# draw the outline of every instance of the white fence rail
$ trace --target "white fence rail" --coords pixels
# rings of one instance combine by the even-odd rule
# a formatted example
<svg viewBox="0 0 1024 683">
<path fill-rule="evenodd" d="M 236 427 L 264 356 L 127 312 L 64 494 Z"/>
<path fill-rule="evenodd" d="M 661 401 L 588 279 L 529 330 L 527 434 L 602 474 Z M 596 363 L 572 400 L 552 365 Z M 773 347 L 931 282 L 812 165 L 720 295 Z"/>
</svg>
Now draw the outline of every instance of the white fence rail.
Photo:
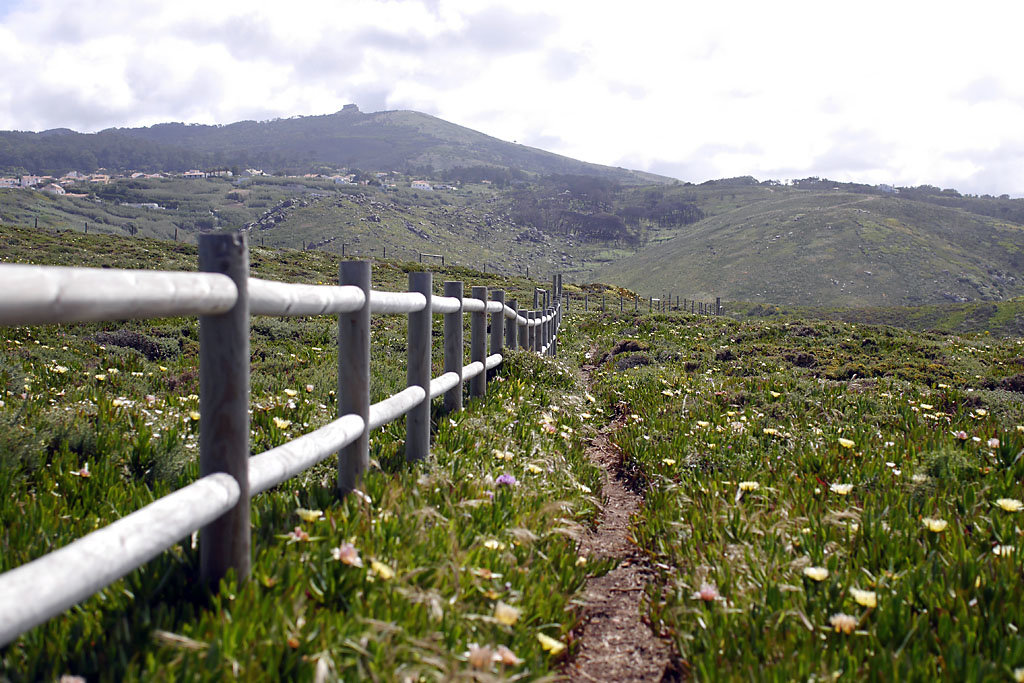
<svg viewBox="0 0 1024 683">
<path fill-rule="evenodd" d="M 200 236 L 200 273 L 29 266 L 0 264 L 0 326 L 199 315 L 200 319 L 200 479 L 60 549 L 0 575 L 0 646 L 85 599 L 198 530 L 202 579 L 213 586 L 230 568 L 245 579 L 251 564 L 250 499 L 337 453 L 339 490 L 342 495 L 357 487 L 369 463 L 369 431 L 406 416 L 406 458 L 415 461 L 428 455 L 430 400 L 443 395 L 445 411 L 462 408 L 462 385 L 469 381 L 471 397 L 486 395 L 487 371 L 500 366 L 506 348 L 555 354 L 560 317 L 561 275 L 553 277 L 554 297 L 541 309 L 520 312 L 514 299 L 505 304 L 503 291 L 474 286 L 472 298 L 462 298 L 462 282 L 445 282 L 445 296 L 431 296 L 432 274 L 410 273 L 410 293 L 372 291 L 369 261 L 343 261 L 338 286 L 317 286 L 272 282 L 248 277 L 248 247 L 245 235 L 216 234 Z M 251 315 L 295 316 L 338 315 L 338 420 L 271 450 L 249 457 L 249 324 Z M 370 313 L 409 315 L 408 387 L 374 405 L 369 403 Z M 444 373 L 431 379 L 431 314 L 444 315 Z M 464 365 L 463 314 L 471 314 L 470 363 Z M 490 351 L 487 355 L 487 314 L 491 315 Z"/>
</svg>

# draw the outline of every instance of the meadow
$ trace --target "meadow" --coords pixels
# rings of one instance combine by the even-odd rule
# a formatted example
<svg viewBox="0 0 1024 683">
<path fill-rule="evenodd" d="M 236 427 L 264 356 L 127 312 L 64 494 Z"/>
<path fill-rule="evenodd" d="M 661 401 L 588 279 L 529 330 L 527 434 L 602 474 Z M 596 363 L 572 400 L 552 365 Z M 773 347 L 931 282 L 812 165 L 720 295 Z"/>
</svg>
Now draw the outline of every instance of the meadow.
<svg viewBox="0 0 1024 683">
<path fill-rule="evenodd" d="M 611 428 L 630 485 L 645 497 L 630 534 L 657 574 L 645 590 L 642 616 L 674 649 L 671 674 L 688 679 L 1003 680 L 1024 678 L 1022 522 L 1024 491 L 1024 339 L 925 333 L 832 321 L 710 318 L 679 314 L 577 312 L 565 319 L 558 359 L 512 352 L 483 400 L 471 400 L 462 414 L 442 415 L 435 407 L 432 458 L 413 467 L 403 462 L 401 422 L 371 434 L 371 466 L 360 495 L 336 498 L 333 467 L 326 463 L 253 500 L 253 574 L 244 585 L 228 577 L 215 593 L 195 582 L 199 557 L 192 537 L 71 610 L 0 649 L 0 673 L 14 682 L 81 674 L 90 680 L 353 679 L 387 680 L 534 679 L 560 675 L 576 650 L 585 580 L 608 572 L 614 561 L 578 555 L 578 539 L 599 517 L 601 471 L 586 459 L 586 443 L 598 429 Z M 0 571 L 15 567 L 144 505 L 197 476 L 197 323 L 189 318 L 143 322 L 0 329 Z M 252 449 L 262 451 L 328 422 L 335 414 L 335 324 L 330 318 L 254 319 L 252 339 Z M 2 228 L 0 240 L 5 261 L 194 270 L 195 247 L 147 240 Z M 405 321 L 401 316 L 373 317 L 373 401 L 404 387 Z M 253 248 L 253 275 L 285 281 L 334 282 L 338 261 L 327 254 Z M 524 302 L 534 283 L 448 267 L 434 277 L 502 287 Z M 419 263 L 377 262 L 373 287 L 398 291 Z M 587 387 L 580 366 L 593 365 Z"/>
<path fill-rule="evenodd" d="M 646 614 L 655 630 L 673 641 L 679 673 L 699 679 L 762 680 L 1000 680 L 1024 678 L 1024 642 L 1019 633 L 1024 586 L 1021 551 L 1024 462 L 1024 413 L 1019 394 L 995 387 L 1024 371 L 1024 340 L 985 337 L 959 338 L 832 322 L 812 323 L 608 315 L 589 320 L 582 331 L 597 340 L 582 362 L 604 360 L 594 372 L 597 400 L 619 425 L 614 437 L 623 452 L 625 470 L 646 499 L 632 534 L 660 575 L 646 591 Z M 639 340 L 645 349 L 605 358 L 616 340 Z"/>
</svg>

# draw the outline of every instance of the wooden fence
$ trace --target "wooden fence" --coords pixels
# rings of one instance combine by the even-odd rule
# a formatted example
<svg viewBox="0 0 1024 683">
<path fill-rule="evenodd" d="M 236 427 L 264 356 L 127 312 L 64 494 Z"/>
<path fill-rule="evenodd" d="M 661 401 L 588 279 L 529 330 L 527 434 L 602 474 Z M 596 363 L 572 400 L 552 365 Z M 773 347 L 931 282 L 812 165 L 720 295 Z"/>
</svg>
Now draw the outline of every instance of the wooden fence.
<svg viewBox="0 0 1024 683">
<path fill-rule="evenodd" d="M 464 382 L 470 382 L 470 396 L 485 396 L 488 371 L 501 364 L 505 349 L 526 348 L 543 355 L 554 355 L 562 316 L 560 275 L 555 276 L 543 307 L 520 311 L 516 300 L 504 301 L 504 291 L 473 287 L 469 298 L 464 298 L 462 282 L 444 282 L 444 296 L 432 296 L 432 272 L 410 272 L 408 293 L 372 291 L 369 261 L 342 261 L 338 287 L 288 284 L 249 278 L 248 238 L 241 234 L 210 234 L 199 237 L 199 273 L 0 265 L 0 325 L 46 324 L 199 315 L 200 327 L 200 479 L 62 548 L 0 575 L 0 646 L 99 591 L 199 529 L 200 577 L 212 586 L 232 568 L 243 579 L 249 574 L 251 558 L 250 499 L 337 453 L 338 487 L 342 495 L 357 489 L 369 462 L 369 431 L 406 416 L 406 460 L 420 460 L 429 454 L 430 400 L 443 395 L 444 410 L 461 410 Z M 338 418 L 325 426 L 250 458 L 249 431 L 250 316 L 338 315 Z M 408 388 L 370 405 L 370 314 L 408 314 Z M 431 379 L 431 331 L 433 314 L 444 315 L 444 373 Z M 463 314 L 470 314 L 470 364 L 464 363 Z M 490 355 L 485 337 L 490 314 Z"/>
</svg>

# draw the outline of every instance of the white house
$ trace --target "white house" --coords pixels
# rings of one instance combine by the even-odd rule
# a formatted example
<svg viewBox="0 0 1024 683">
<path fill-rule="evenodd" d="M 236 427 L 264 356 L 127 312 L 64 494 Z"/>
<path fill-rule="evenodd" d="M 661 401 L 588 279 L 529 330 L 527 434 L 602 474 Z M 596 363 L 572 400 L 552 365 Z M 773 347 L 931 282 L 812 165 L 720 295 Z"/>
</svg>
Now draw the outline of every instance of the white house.
<svg viewBox="0 0 1024 683">
<path fill-rule="evenodd" d="M 10 178 L 0 177 L 0 188 L 12 188 L 19 187 L 19 178 Z"/>
<path fill-rule="evenodd" d="M 206 178 L 207 174 L 201 171 L 192 169 L 194 170 L 185 171 L 182 175 L 183 178 L 190 179 L 197 179 Z"/>
<path fill-rule="evenodd" d="M 47 193 L 60 196 L 65 194 L 65 191 L 63 187 L 55 183 L 50 183 L 41 189 L 41 191 Z"/>
<path fill-rule="evenodd" d="M 420 180 L 415 180 L 411 182 L 411 188 L 421 190 L 432 191 L 433 189 L 430 183 L 426 181 Z"/>
<path fill-rule="evenodd" d="M 27 175 L 23 175 L 20 179 L 20 187 L 31 187 L 40 184 L 45 178 L 41 176 Z"/>
</svg>

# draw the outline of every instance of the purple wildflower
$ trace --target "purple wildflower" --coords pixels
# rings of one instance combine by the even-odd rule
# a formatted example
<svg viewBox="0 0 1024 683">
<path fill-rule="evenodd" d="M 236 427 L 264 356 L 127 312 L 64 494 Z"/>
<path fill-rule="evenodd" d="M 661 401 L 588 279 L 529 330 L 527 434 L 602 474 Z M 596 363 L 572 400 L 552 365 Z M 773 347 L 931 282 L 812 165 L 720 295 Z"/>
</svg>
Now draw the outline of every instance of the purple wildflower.
<svg viewBox="0 0 1024 683">
<path fill-rule="evenodd" d="M 503 473 L 495 479 L 495 483 L 500 486 L 504 485 L 507 486 L 513 486 L 518 483 L 516 479 L 513 475 L 507 473 Z"/>
</svg>

